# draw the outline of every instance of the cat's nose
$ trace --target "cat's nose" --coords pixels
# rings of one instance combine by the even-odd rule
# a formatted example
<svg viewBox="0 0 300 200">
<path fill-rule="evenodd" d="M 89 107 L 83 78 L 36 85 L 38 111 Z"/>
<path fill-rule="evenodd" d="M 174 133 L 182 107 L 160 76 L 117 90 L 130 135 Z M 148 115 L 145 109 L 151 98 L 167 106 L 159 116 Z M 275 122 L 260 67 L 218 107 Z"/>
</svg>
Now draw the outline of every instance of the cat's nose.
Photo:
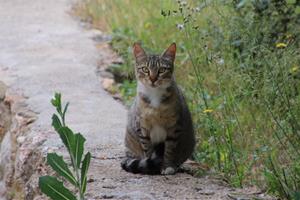
<svg viewBox="0 0 300 200">
<path fill-rule="evenodd" d="M 157 80 L 157 76 L 153 75 L 149 75 L 151 76 L 149 77 L 151 82 L 153 83 Z"/>
</svg>

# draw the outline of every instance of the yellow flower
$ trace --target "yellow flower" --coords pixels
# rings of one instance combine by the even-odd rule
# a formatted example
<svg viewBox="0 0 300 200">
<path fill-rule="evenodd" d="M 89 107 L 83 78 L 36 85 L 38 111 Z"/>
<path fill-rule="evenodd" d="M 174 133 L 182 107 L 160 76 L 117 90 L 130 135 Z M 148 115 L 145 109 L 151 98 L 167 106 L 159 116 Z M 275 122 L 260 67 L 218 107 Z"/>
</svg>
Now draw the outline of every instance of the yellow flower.
<svg viewBox="0 0 300 200">
<path fill-rule="evenodd" d="M 221 152 L 220 153 L 220 159 L 221 161 L 225 161 L 226 157 L 225 153 Z"/>
<path fill-rule="evenodd" d="M 276 48 L 283 48 L 287 47 L 287 44 L 283 43 L 277 43 L 276 46 Z"/>
<path fill-rule="evenodd" d="M 293 73 L 293 72 L 297 72 L 299 69 L 299 67 L 297 66 L 293 66 L 295 67 L 292 67 L 290 71 Z"/>
<path fill-rule="evenodd" d="M 148 22 L 144 24 L 144 28 L 147 29 L 151 28 L 152 26 L 152 24 Z"/>
<path fill-rule="evenodd" d="M 291 34 L 287 34 L 286 37 L 288 39 L 292 38 L 294 36 Z"/>
<path fill-rule="evenodd" d="M 206 109 L 202 111 L 204 112 L 202 113 L 209 113 L 213 112 L 213 109 Z"/>
</svg>

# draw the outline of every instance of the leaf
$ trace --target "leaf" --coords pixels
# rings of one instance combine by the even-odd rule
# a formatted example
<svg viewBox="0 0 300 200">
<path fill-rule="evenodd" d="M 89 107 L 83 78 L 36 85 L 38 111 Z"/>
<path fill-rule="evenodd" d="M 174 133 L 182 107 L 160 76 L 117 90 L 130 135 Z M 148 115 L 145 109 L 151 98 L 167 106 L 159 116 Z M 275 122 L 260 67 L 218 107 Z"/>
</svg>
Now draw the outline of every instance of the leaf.
<svg viewBox="0 0 300 200">
<path fill-rule="evenodd" d="M 53 114 L 52 117 L 52 125 L 57 132 L 62 126 L 61 122 L 59 118 L 56 114 Z"/>
<path fill-rule="evenodd" d="M 77 167 L 80 168 L 80 164 L 82 159 L 82 155 L 84 150 L 84 142 L 87 140 L 79 133 L 78 132 L 75 136 L 75 146 L 73 154 L 74 154 L 74 158 L 76 162 Z"/>
<path fill-rule="evenodd" d="M 295 4 L 296 2 L 296 0 L 287 0 L 287 4 Z"/>
<path fill-rule="evenodd" d="M 55 107 L 57 107 L 57 101 L 55 99 L 51 99 L 51 104 Z"/>
<path fill-rule="evenodd" d="M 72 173 L 69 169 L 62 156 L 59 156 L 55 153 L 48 153 L 47 156 L 47 162 L 52 168 L 54 170 L 61 176 L 65 178 L 71 183 L 75 186 L 79 185 L 78 184 L 75 178 Z"/>
<path fill-rule="evenodd" d="M 57 112 L 61 115 L 62 114 L 61 110 L 62 112 L 61 103 L 61 94 L 59 93 L 55 93 L 54 97 L 55 98 L 51 100 L 52 105 L 55 107 L 56 107 Z"/>
<path fill-rule="evenodd" d="M 69 102 L 67 102 L 64 108 L 64 110 L 62 114 L 64 117 L 65 115 L 65 114 L 67 111 L 69 104 Z"/>
<path fill-rule="evenodd" d="M 91 156 L 90 152 L 88 152 L 85 156 L 85 157 L 82 163 L 81 174 L 81 193 L 84 194 L 86 190 L 87 178 L 87 172 L 89 167 Z"/>
<path fill-rule="evenodd" d="M 240 1 L 236 6 L 237 9 L 239 9 L 243 7 L 247 2 L 249 0 L 240 0 Z"/>
<path fill-rule="evenodd" d="M 295 200 L 299 200 L 300 198 L 300 191 L 296 191 L 295 193 L 294 191 L 294 198 Z"/>
<path fill-rule="evenodd" d="M 300 6 L 297 6 L 295 9 L 295 14 L 299 15 L 300 13 Z"/>
<path fill-rule="evenodd" d="M 53 200 L 76 200 L 76 198 L 68 189 L 64 187 L 63 183 L 59 181 L 54 177 L 50 176 L 43 176 L 39 178 L 39 187 L 44 194 L 45 194 Z"/>
<path fill-rule="evenodd" d="M 62 127 L 56 131 L 58 132 L 63 143 L 64 143 L 68 150 L 71 155 L 71 159 L 74 156 L 73 151 L 74 153 L 75 145 L 75 136 L 71 129 L 70 129 L 67 127 Z"/>
<path fill-rule="evenodd" d="M 54 96 L 56 101 L 57 101 L 58 105 L 61 105 L 61 93 L 57 93 L 57 91 Z"/>
<path fill-rule="evenodd" d="M 61 105 L 61 94 L 56 92 L 54 95 L 54 98 L 52 99 L 51 100 L 52 105 L 57 108 L 58 107 Z"/>
<path fill-rule="evenodd" d="M 55 97 L 57 97 L 56 92 L 54 96 L 52 100 L 51 98 L 51 104 L 55 107 L 57 107 L 59 103 L 57 98 Z"/>
</svg>

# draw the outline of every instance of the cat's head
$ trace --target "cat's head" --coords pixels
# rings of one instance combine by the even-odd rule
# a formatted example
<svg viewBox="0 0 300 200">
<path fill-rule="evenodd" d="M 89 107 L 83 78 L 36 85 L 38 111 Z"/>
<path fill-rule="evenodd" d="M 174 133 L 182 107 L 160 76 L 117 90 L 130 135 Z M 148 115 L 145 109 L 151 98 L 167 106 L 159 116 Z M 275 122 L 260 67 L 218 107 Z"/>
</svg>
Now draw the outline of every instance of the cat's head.
<svg viewBox="0 0 300 200">
<path fill-rule="evenodd" d="M 137 80 L 146 86 L 153 87 L 151 88 L 167 87 L 171 84 L 172 80 L 172 76 L 174 68 L 174 63 L 176 51 L 176 44 L 172 43 L 161 55 L 147 55 L 146 53 L 139 43 L 135 43 L 133 46 L 133 52 L 136 62 L 135 71 Z"/>
</svg>

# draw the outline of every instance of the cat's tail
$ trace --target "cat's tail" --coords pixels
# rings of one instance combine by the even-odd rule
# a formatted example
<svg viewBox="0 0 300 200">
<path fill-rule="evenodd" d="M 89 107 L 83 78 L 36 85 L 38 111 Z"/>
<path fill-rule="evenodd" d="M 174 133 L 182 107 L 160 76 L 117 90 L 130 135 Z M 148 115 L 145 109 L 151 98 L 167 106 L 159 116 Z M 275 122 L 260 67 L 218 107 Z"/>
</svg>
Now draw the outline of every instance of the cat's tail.
<svg viewBox="0 0 300 200">
<path fill-rule="evenodd" d="M 161 143 L 156 146 L 151 156 L 147 158 L 139 159 L 137 159 L 133 157 L 127 157 L 121 162 L 121 166 L 125 171 L 133 173 L 149 174 L 153 175 L 156 174 L 160 174 L 161 169 L 163 162 L 164 147 L 164 143 Z"/>
</svg>

